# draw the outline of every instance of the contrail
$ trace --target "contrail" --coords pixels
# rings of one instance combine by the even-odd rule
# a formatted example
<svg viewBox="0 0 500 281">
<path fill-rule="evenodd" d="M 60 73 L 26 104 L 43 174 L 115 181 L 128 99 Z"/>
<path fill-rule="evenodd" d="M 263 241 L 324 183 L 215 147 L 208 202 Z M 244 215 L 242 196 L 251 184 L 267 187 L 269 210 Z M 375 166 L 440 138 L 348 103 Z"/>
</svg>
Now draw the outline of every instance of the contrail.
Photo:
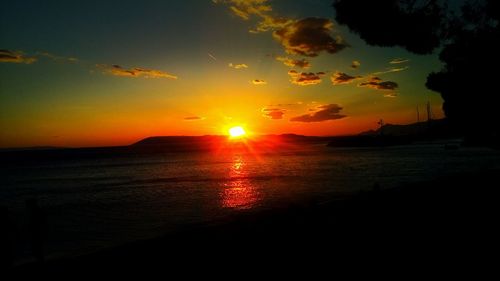
<svg viewBox="0 0 500 281">
<path fill-rule="evenodd" d="M 212 54 L 208 53 L 208 56 L 214 60 L 217 61 L 217 57 L 216 59 Z"/>
</svg>

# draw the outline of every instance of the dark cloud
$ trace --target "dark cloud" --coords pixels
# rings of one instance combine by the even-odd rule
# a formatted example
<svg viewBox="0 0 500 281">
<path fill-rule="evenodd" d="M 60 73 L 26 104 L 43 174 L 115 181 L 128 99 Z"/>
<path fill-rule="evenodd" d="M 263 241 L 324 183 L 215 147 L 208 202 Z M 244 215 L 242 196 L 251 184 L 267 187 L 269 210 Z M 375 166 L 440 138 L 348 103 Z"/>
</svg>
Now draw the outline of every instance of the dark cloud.
<svg viewBox="0 0 500 281">
<path fill-rule="evenodd" d="M 254 85 L 266 85 L 267 83 L 266 81 L 259 79 L 255 79 L 251 81 Z"/>
<path fill-rule="evenodd" d="M 357 79 L 363 78 L 360 76 L 351 76 L 345 73 L 336 71 L 333 75 L 332 73 L 331 80 L 333 85 L 349 84 L 350 83 Z"/>
<path fill-rule="evenodd" d="M 313 122 L 321 122 L 331 120 L 335 120 L 343 118 L 347 116 L 339 113 L 343 108 L 336 104 L 331 104 L 327 105 L 318 106 L 313 113 L 303 115 L 294 117 L 289 120 L 295 122 L 304 122 L 308 123 Z"/>
<path fill-rule="evenodd" d="M 205 119 L 204 117 L 194 116 L 187 116 L 189 117 L 185 117 L 184 120 L 187 121 L 196 121 Z"/>
<path fill-rule="evenodd" d="M 284 115 L 286 110 L 285 109 L 277 108 L 263 108 L 262 110 L 264 118 L 265 117 L 267 117 L 274 120 L 283 119 L 283 115 Z"/>
<path fill-rule="evenodd" d="M 323 72 L 319 72 L 315 73 L 311 72 L 307 73 L 308 72 L 298 72 L 294 70 L 291 70 L 287 73 L 291 76 L 290 82 L 294 84 L 303 86 L 319 84 L 322 81 L 321 78 L 325 73 Z"/>
<path fill-rule="evenodd" d="M 287 53 L 312 57 L 317 56 L 320 52 L 325 51 L 332 54 L 340 51 L 347 46 L 340 37 L 334 38 L 330 34 L 333 28 L 333 24 L 331 20 L 322 18 L 306 18 L 294 22 L 287 25 L 283 28 L 275 31 L 273 35 L 283 46 Z"/>
<path fill-rule="evenodd" d="M 392 91 L 396 90 L 398 88 L 398 84 L 396 82 L 388 81 L 383 81 L 378 77 L 371 77 L 368 81 L 360 83 L 358 86 L 361 87 L 366 87 L 379 90 Z"/>
<path fill-rule="evenodd" d="M 397 58 L 394 59 L 389 62 L 391 64 L 398 64 L 405 63 L 410 61 L 409 59 Z"/>
<path fill-rule="evenodd" d="M 29 64 L 33 63 L 37 61 L 37 57 L 31 57 L 27 56 L 21 51 L 0 50 L 0 62 L 19 63 Z"/>
<path fill-rule="evenodd" d="M 361 63 L 359 61 L 355 60 L 353 62 L 352 60 L 351 67 L 352 69 L 356 69 L 360 67 Z"/>
<path fill-rule="evenodd" d="M 293 59 L 286 57 L 277 57 L 276 60 L 283 62 L 284 65 L 292 67 L 307 68 L 311 67 L 311 63 L 307 60 L 306 59 L 302 59 L 296 60 L 298 59 Z"/>
<path fill-rule="evenodd" d="M 177 79 L 177 76 L 161 71 L 142 68 L 137 68 L 126 69 L 118 65 L 113 65 L 97 64 L 97 68 L 101 69 L 105 73 L 117 76 L 128 77 L 133 77 L 156 78 L 160 78 Z"/>
</svg>

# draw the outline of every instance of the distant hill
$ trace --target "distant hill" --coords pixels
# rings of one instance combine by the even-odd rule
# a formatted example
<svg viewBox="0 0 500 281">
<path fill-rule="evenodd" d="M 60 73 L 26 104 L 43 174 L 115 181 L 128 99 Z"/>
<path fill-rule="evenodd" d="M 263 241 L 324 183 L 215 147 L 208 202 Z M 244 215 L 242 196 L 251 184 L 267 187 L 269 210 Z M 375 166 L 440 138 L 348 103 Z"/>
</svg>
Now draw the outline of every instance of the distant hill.
<svg viewBox="0 0 500 281">
<path fill-rule="evenodd" d="M 5 148 L 0 148 L 0 152 L 15 151 L 37 151 L 52 150 L 67 149 L 64 147 L 46 146 L 34 146 L 32 147 L 23 147 Z"/>
<path fill-rule="evenodd" d="M 131 145 L 132 147 L 153 146 L 180 146 L 203 145 L 224 142 L 228 140 L 228 136 L 214 135 L 208 135 L 204 136 L 154 136 L 143 139 Z M 322 142 L 330 140 L 333 137 L 308 136 L 292 134 L 283 134 L 279 135 L 264 135 L 248 138 L 241 139 L 241 141 L 253 143 L 258 142 Z"/>
<path fill-rule="evenodd" d="M 229 142 L 228 136 L 215 135 L 195 136 L 158 136 L 148 137 L 128 146 L 73 148 L 48 147 L 10 148 L 0 149 L 2 156 L 14 159 L 23 155 L 51 158 L 80 157 L 105 157 L 111 155 L 115 156 L 134 155 L 138 153 L 179 152 L 198 151 L 220 149 L 229 149 L 249 147 L 265 150 L 271 150 L 277 148 L 300 148 L 302 144 L 329 144 L 333 146 L 377 146 L 405 144 L 420 140 L 430 140 L 450 138 L 456 138 L 462 136 L 449 123 L 447 119 L 440 119 L 427 122 L 421 122 L 404 125 L 386 124 L 381 128 L 364 132 L 351 136 L 307 136 L 294 134 L 264 135 Z M 384 136 L 383 140 L 378 136 Z"/>
<path fill-rule="evenodd" d="M 443 139 L 448 139 L 461 137 L 460 133 L 451 125 L 447 119 L 438 119 L 424 122 L 419 122 L 410 124 L 402 125 L 387 124 L 376 130 L 371 130 L 352 136 L 342 136 L 333 138 L 329 143 L 328 146 L 339 147 L 378 147 L 410 144 L 417 141 L 431 141 Z"/>
<path fill-rule="evenodd" d="M 263 151 L 270 150 L 277 148 L 290 148 L 296 145 L 320 143 L 327 144 L 333 137 L 327 137 L 307 136 L 291 134 L 285 134 L 281 135 L 268 135 L 256 136 L 233 141 L 226 136 L 216 136 L 212 135 L 202 136 L 162 136 L 148 137 L 133 144 L 129 147 L 136 151 L 172 151 L 176 152 L 191 151 L 214 150 L 243 149 L 259 149 Z"/>
<path fill-rule="evenodd" d="M 403 136 L 407 137 L 422 138 L 429 138 L 433 139 L 440 138 L 452 138 L 461 136 L 458 130 L 453 127 L 447 119 L 438 119 L 434 120 L 403 125 L 391 124 L 387 124 L 376 130 L 372 130 L 360 133 L 359 135 L 364 136 L 382 135 L 398 137 Z"/>
</svg>

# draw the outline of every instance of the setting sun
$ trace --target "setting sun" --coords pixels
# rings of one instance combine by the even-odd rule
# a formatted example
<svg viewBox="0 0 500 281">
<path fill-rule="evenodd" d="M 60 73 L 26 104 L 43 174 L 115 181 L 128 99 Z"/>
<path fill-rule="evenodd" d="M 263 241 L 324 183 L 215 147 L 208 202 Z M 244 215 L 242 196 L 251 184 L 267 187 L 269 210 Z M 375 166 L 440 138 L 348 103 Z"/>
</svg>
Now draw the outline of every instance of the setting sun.
<svg viewBox="0 0 500 281">
<path fill-rule="evenodd" d="M 229 129 L 229 135 L 233 138 L 238 138 L 244 136 L 246 133 L 244 129 L 240 126 L 236 126 Z"/>
</svg>

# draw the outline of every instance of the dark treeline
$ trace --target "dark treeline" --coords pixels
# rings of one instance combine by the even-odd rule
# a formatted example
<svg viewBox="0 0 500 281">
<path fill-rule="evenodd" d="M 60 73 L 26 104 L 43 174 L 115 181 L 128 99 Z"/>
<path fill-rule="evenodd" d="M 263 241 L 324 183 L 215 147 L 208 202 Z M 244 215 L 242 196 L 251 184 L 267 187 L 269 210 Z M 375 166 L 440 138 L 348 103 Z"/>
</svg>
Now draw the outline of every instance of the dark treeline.
<svg viewBox="0 0 500 281">
<path fill-rule="evenodd" d="M 336 19 L 340 24 L 348 26 L 350 30 L 357 34 L 370 45 L 389 47 L 398 46 L 417 54 L 427 54 L 438 52 L 444 67 L 438 72 L 430 73 L 427 78 L 426 87 L 441 94 L 444 101 L 443 108 L 445 114 L 457 127 L 461 128 L 467 143 L 472 144 L 490 145 L 500 142 L 500 118 L 497 112 L 499 97 L 495 84 L 498 75 L 496 69 L 500 62 L 497 52 L 500 48 L 500 32 L 499 27 L 500 11 L 499 2 L 492 0 L 459 1 L 443 0 L 385 0 L 375 1 L 353 0 L 337 0 L 332 3 L 336 13 Z"/>
</svg>

